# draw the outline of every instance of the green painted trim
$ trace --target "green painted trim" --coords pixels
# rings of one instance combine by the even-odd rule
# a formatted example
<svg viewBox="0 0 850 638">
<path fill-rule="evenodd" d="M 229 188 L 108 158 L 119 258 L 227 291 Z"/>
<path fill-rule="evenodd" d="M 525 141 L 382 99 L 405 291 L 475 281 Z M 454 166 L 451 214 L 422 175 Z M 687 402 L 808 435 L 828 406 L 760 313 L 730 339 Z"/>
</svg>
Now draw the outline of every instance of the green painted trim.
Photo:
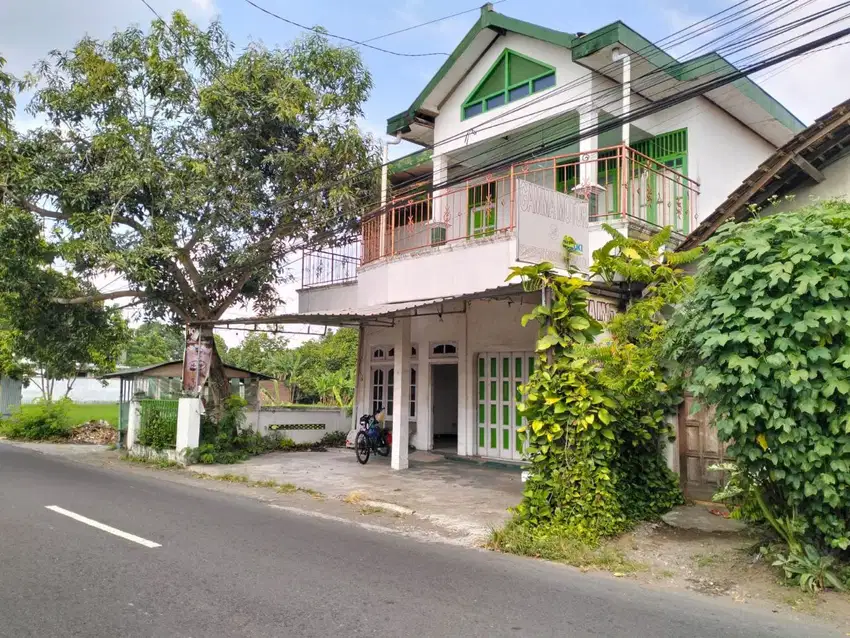
<svg viewBox="0 0 850 638">
<path fill-rule="evenodd" d="M 512 90 L 522 86 L 528 86 L 528 94 L 514 101 L 518 101 L 553 88 L 557 85 L 556 69 L 550 65 L 506 47 L 499 55 L 485 74 L 468 95 L 465 101 L 461 104 L 460 111 L 461 121 L 484 114 L 512 103 L 508 97 Z M 544 68 L 543 72 L 516 83 L 510 84 L 511 56 L 516 56 Z M 472 99 L 478 92 L 482 85 L 491 78 L 495 70 L 504 60 L 504 81 L 501 89 L 492 93 Z M 556 76 L 555 85 L 534 92 L 533 83 L 538 80 L 550 76 Z M 487 103 L 491 98 L 503 95 L 504 101 L 492 109 L 488 108 Z M 469 106 L 481 104 L 481 112 L 467 116 L 466 111 Z"/>
<path fill-rule="evenodd" d="M 389 163 L 387 169 L 390 175 L 400 172 L 406 171 L 431 161 L 433 153 L 432 149 L 422 149 L 397 159 Z"/>
<path fill-rule="evenodd" d="M 657 67 L 667 67 L 664 72 L 680 81 L 693 80 L 714 73 L 725 74 L 739 70 L 716 52 L 708 53 L 686 62 L 680 62 L 636 32 L 620 20 L 576 39 L 572 49 L 572 60 L 576 62 L 614 44 L 619 44 L 633 52 L 641 51 L 641 56 Z M 788 129 L 795 133 L 805 129 L 805 125 L 785 107 L 753 81 L 745 77 L 732 83 L 741 93 L 757 104 Z"/>
<path fill-rule="evenodd" d="M 448 73 L 481 31 L 485 29 L 490 29 L 500 33 L 506 31 L 512 32 L 570 49 L 575 38 L 573 34 L 558 31 L 506 16 L 496 12 L 482 9 L 480 17 L 468 32 L 436 73 L 416 98 L 408 109 L 389 118 L 387 122 L 387 134 L 392 135 L 401 132 L 413 122 L 415 115 L 429 95 Z"/>
</svg>

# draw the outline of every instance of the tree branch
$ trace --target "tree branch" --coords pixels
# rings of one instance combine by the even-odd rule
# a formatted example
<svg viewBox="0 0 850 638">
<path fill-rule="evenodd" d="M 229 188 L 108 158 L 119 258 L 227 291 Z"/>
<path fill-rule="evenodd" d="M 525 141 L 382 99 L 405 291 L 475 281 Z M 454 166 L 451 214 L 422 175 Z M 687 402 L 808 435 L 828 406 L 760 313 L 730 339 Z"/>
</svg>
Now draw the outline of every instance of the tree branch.
<svg viewBox="0 0 850 638">
<path fill-rule="evenodd" d="M 51 299 L 52 302 L 67 305 L 77 305 L 115 299 L 129 297 L 145 298 L 149 296 L 146 292 L 135 290 L 121 290 L 105 293 L 100 293 L 92 295 L 66 299 L 64 298 L 55 298 Z"/>
<path fill-rule="evenodd" d="M 0 192 L 7 194 L 22 208 L 26 210 L 42 217 L 63 221 L 68 221 L 73 217 L 71 213 L 52 211 L 36 205 L 17 195 L 5 186 L 0 184 Z M 141 233 L 145 232 L 145 227 L 135 220 L 124 216 L 114 214 L 110 215 L 111 222 L 127 226 Z"/>
</svg>

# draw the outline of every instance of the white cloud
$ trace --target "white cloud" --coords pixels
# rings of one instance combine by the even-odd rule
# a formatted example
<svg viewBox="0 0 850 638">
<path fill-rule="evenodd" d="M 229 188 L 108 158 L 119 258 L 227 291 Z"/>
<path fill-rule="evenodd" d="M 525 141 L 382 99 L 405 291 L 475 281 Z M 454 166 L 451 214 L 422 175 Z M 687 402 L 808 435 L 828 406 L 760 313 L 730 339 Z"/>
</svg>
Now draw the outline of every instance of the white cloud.
<svg viewBox="0 0 850 638">
<path fill-rule="evenodd" d="M 756 74 L 752 78 L 788 109 L 808 124 L 850 96 L 850 85 L 840 81 L 850 63 L 850 46 L 838 46 L 802 56 L 776 65 Z M 816 0 L 811 3 L 801 3 L 786 11 L 764 13 L 764 19 L 755 25 L 745 26 L 744 22 L 762 14 L 753 14 L 741 21 L 713 29 L 698 37 L 692 38 L 673 48 L 670 52 L 681 57 L 692 57 L 720 47 L 727 47 L 740 38 L 767 32 L 835 6 L 830 0 Z M 745 66 L 812 41 L 847 26 L 846 20 L 850 15 L 840 11 L 780 34 L 773 39 L 759 42 L 744 50 L 734 51 L 720 50 L 730 62 Z M 660 14 L 668 24 L 671 33 L 684 29 L 708 16 L 693 14 L 666 3 L 659 7 Z M 709 41 L 727 33 L 731 35 L 710 45 Z M 838 19 L 845 20 L 836 24 L 828 24 Z M 766 50 L 775 45 L 782 45 L 773 50 Z M 705 44 L 703 49 L 695 50 Z"/>
<path fill-rule="evenodd" d="M 0 56 L 6 57 L 9 71 L 20 74 L 31 70 L 34 64 L 53 49 L 66 50 L 85 35 L 97 38 L 106 38 L 117 29 L 123 29 L 132 24 L 147 26 L 154 17 L 148 8 L 139 0 L 86 0 L 79 2 L 70 2 L 66 0 L 1 0 L 0 5 Z M 151 0 L 151 5 L 164 19 L 175 10 L 183 10 L 192 19 L 204 25 L 212 16 L 216 9 L 214 0 Z"/>
</svg>

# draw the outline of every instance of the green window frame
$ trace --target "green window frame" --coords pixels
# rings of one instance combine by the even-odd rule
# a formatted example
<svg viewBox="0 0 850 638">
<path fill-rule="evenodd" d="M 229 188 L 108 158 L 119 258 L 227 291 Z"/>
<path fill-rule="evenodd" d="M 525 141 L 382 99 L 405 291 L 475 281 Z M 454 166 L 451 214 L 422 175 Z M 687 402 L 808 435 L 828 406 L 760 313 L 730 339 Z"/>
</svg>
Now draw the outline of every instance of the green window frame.
<svg viewBox="0 0 850 638">
<path fill-rule="evenodd" d="M 486 182 L 486 183 L 468 188 L 468 236 L 473 237 L 481 237 L 495 234 L 497 224 L 496 187 L 496 182 Z"/>
<path fill-rule="evenodd" d="M 514 51 L 506 48 L 500 55 L 461 106 L 461 119 L 464 120 L 549 89 L 556 85 L 556 75 L 554 67 Z"/>
<path fill-rule="evenodd" d="M 638 152 L 663 165 L 687 177 L 688 173 L 688 141 L 687 128 L 684 128 L 662 134 L 634 143 L 634 149 Z M 682 219 L 674 225 L 674 229 L 686 234 L 690 231 L 689 224 L 689 203 L 686 189 L 683 184 L 676 198 L 681 201 Z M 657 209 L 657 202 L 653 201 L 647 208 L 647 221 L 656 224 L 660 213 Z M 650 188 L 661 188 L 660 177 L 654 174 Z"/>
</svg>

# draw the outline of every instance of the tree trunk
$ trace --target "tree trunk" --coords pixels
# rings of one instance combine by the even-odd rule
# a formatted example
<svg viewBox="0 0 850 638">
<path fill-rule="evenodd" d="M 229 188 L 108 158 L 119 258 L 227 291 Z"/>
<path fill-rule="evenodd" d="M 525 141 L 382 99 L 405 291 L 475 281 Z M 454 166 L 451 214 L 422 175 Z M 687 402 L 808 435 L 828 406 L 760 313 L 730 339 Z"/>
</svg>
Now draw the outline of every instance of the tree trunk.
<svg viewBox="0 0 850 638">
<path fill-rule="evenodd" d="M 230 385 L 226 375 L 224 364 L 217 351 L 212 328 L 204 327 L 201 332 L 201 340 L 211 342 L 211 353 L 208 378 L 207 383 L 209 391 L 206 412 L 213 420 L 219 421 L 224 413 L 226 401 L 230 394 Z"/>
</svg>

